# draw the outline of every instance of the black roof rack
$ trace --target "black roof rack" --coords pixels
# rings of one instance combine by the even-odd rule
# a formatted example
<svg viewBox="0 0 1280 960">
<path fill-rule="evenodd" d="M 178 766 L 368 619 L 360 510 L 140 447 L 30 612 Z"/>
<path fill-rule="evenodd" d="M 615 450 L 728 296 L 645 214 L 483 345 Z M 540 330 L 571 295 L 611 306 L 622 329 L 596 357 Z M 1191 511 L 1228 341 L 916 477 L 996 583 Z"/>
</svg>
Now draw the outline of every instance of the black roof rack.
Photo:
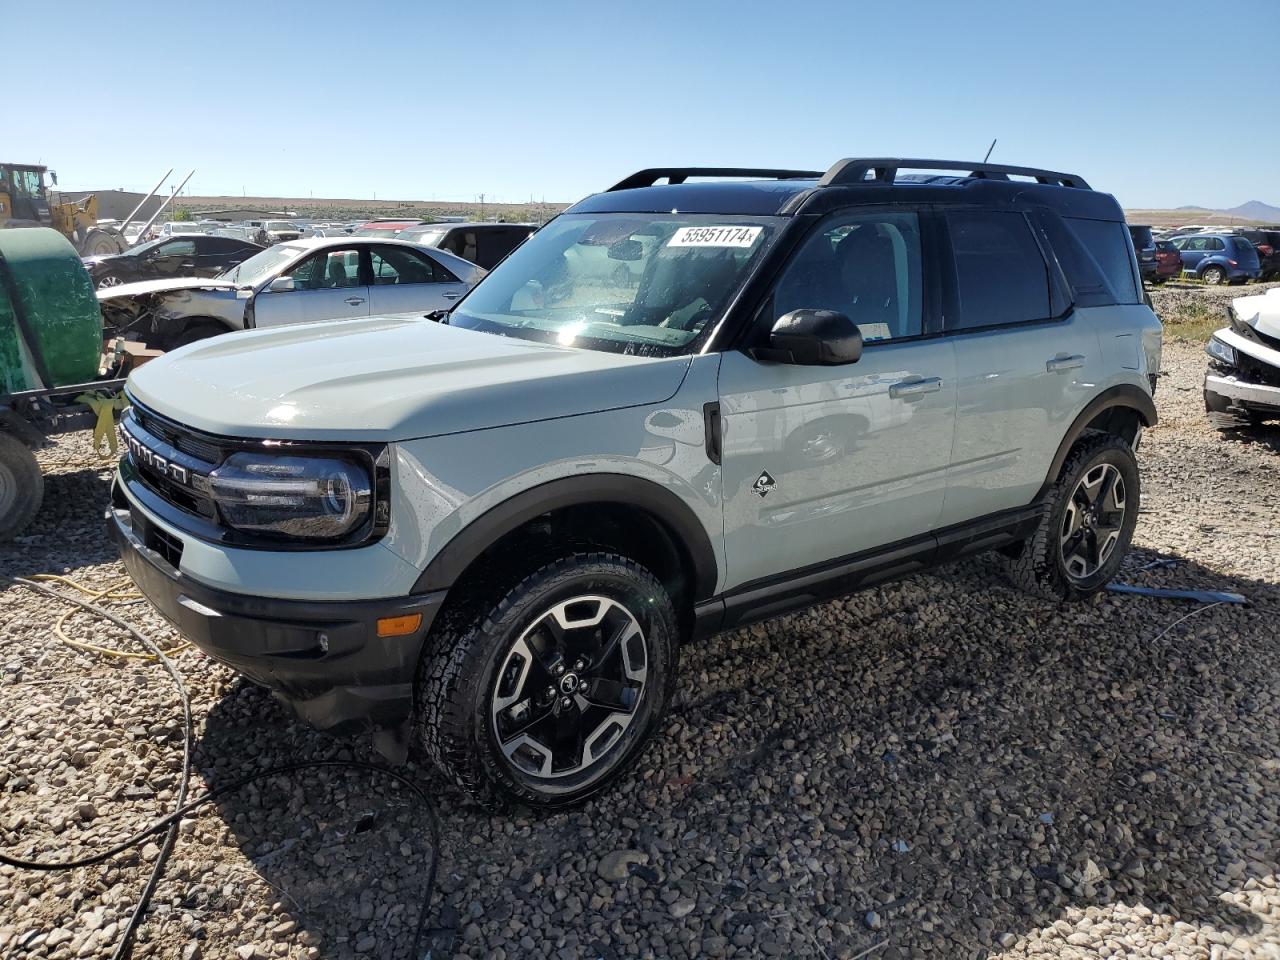
<svg viewBox="0 0 1280 960">
<path fill-rule="evenodd" d="M 692 177 L 771 179 L 817 179 L 823 175 L 821 171 L 809 171 L 763 168 L 672 167 L 668 168 L 650 168 L 639 171 L 614 184 L 607 192 L 653 186 L 658 180 L 665 179 L 671 184 L 680 184 Z"/>
<path fill-rule="evenodd" d="M 847 185 L 865 183 L 893 183 L 899 169 L 967 171 L 968 177 L 1007 181 L 1011 175 L 1031 177 L 1039 183 L 1086 189 L 1091 189 L 1084 179 L 1076 175 L 1034 168 L 948 160 L 905 158 L 847 158 L 837 162 L 820 178 L 818 186 Z"/>
</svg>

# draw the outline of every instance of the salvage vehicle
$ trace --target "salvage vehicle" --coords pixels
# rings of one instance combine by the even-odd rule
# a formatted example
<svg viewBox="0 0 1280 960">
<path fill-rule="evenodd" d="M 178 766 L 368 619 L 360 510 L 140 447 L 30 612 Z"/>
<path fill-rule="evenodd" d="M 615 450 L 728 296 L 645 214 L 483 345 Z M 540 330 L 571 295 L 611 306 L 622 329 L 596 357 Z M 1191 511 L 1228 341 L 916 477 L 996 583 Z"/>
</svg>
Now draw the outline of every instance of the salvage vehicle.
<svg viewBox="0 0 1280 960">
<path fill-rule="evenodd" d="M 98 425 L 111 431 L 112 409 L 110 395 L 118 393 L 124 382 L 103 353 L 103 325 L 92 283 L 73 245 L 58 232 L 47 227 L 0 231 L 0 543 L 19 535 L 41 507 L 44 481 L 34 453 L 52 435 Z M 107 407 L 100 413 L 84 402 L 86 393 Z"/>
<path fill-rule="evenodd" d="M 350 235 L 358 237 L 379 238 L 389 239 L 399 238 L 399 234 L 407 228 L 426 225 L 427 221 L 419 219 L 377 219 L 356 227 Z"/>
<path fill-rule="evenodd" d="M 1157 245 L 1150 226 L 1146 225 L 1129 225 L 1129 230 L 1138 259 L 1141 276 L 1144 281 L 1153 282 L 1157 279 L 1158 270 L 1156 253 Z"/>
<path fill-rule="evenodd" d="M 1182 260 L 1177 247 L 1170 240 L 1157 240 L 1156 245 L 1156 260 L 1157 264 L 1155 276 L 1151 278 L 1153 283 L 1160 284 L 1179 277 L 1182 271 Z"/>
<path fill-rule="evenodd" d="M 1280 230 L 1261 228 L 1234 228 L 1231 232 L 1246 239 L 1253 244 L 1259 256 L 1261 275 L 1261 279 L 1266 280 L 1280 277 Z"/>
<path fill-rule="evenodd" d="M 1216 331 L 1206 345 L 1209 363 L 1204 385 L 1204 396 L 1207 416 L 1212 426 L 1225 431 L 1260 425 L 1266 421 L 1280 418 L 1280 287 L 1273 287 L 1264 294 L 1235 298 L 1227 309 L 1228 325 Z"/>
<path fill-rule="evenodd" d="M 348 237 L 302 239 L 271 246 L 211 279 L 181 278 L 126 284 L 100 289 L 98 295 L 106 321 L 114 332 L 140 337 L 149 344 L 167 350 L 231 331 L 313 321 L 366 317 L 373 313 L 425 312 L 447 308 L 483 276 L 484 270 L 447 252 L 393 240 L 358 240 Z"/>
<path fill-rule="evenodd" d="M 337 732 L 374 727 L 377 746 L 395 758 L 418 746 L 465 790 L 484 803 L 554 807 L 581 801 L 620 777 L 663 723 L 684 643 L 981 551 L 1000 549 L 1015 583 L 1046 597 L 1078 601 L 1104 588 L 1125 558 L 1141 503 L 1135 445 L 1157 418 L 1152 398 L 1161 350 L 1161 324 L 1147 305 L 1120 205 L 1075 175 L 988 163 L 848 158 L 823 171 L 674 168 L 644 170 L 576 204 L 528 239 L 435 323 L 383 317 L 226 337 L 160 357 L 130 376 L 126 439 L 106 519 L 129 572 L 154 605 L 203 651 L 274 691 L 315 726 Z M 640 282 L 618 282 L 575 251 L 585 246 L 642 269 Z"/>
<path fill-rule="evenodd" d="M 489 271 L 537 229 L 534 225 L 496 222 L 462 222 L 458 223 L 430 223 L 406 227 L 397 234 L 397 238 L 446 250 Z"/>
<path fill-rule="evenodd" d="M 296 240 L 302 236 L 302 228 L 297 224 L 290 221 L 268 220 L 262 225 L 267 237 L 267 245 Z"/>
<path fill-rule="evenodd" d="M 1247 239 L 1229 234 L 1202 233 L 1176 237 L 1171 241 L 1179 251 L 1184 271 L 1211 285 L 1219 285 L 1225 283 L 1243 283 L 1251 279 L 1258 279 L 1262 272 L 1257 250 Z"/>
<path fill-rule="evenodd" d="M 138 245 L 118 255 L 83 258 L 97 289 L 102 289 L 142 280 L 182 277 L 214 277 L 260 252 L 265 248 L 244 239 L 201 234 L 164 238 Z"/>
</svg>

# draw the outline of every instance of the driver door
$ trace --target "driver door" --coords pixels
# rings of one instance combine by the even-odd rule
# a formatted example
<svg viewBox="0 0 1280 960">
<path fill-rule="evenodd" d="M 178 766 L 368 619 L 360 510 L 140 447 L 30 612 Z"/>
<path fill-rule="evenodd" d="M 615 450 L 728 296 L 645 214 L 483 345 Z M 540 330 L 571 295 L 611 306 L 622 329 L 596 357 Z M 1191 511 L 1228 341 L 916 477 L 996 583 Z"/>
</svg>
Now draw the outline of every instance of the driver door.
<svg viewBox="0 0 1280 960">
<path fill-rule="evenodd" d="M 865 345 L 859 361 L 839 366 L 811 366 L 759 361 L 737 350 L 721 357 L 719 396 L 724 426 L 723 473 L 724 531 L 728 589 L 888 545 L 933 531 L 939 521 L 955 426 L 955 357 L 951 342 L 936 335 L 936 311 L 926 308 L 926 291 L 931 290 L 921 237 L 924 214 L 900 209 L 872 212 L 839 213 L 818 225 L 784 270 L 753 334 L 761 341 L 779 317 L 798 308 L 830 309 L 848 315 L 861 329 Z"/>
<path fill-rule="evenodd" d="M 254 302 L 254 322 L 258 328 L 296 323 L 336 319 L 349 319 L 368 316 L 370 312 L 370 288 L 365 279 L 368 267 L 361 260 L 367 256 L 358 245 L 336 248 L 325 248 L 298 262 L 284 275 L 293 279 L 293 290 L 271 290 L 271 282 L 256 295 Z"/>
</svg>

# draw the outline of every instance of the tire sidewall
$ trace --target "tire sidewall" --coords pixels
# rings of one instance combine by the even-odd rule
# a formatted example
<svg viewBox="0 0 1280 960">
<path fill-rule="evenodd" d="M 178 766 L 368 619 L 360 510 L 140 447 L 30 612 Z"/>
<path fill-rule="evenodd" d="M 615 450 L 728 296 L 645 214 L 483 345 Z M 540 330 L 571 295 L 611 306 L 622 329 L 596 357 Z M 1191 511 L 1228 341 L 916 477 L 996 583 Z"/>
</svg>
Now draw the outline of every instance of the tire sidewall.
<svg viewBox="0 0 1280 960">
<path fill-rule="evenodd" d="M 4 482 L 13 491 L 13 501 L 0 517 L 0 542 L 9 540 L 19 535 L 39 510 L 43 499 L 43 476 L 31 450 L 17 438 L 7 433 L 0 433 L 0 470 L 5 474 Z"/>
<path fill-rule="evenodd" d="M 499 787 L 500 792 L 533 806 L 552 807 L 576 803 L 608 786 L 638 758 L 651 732 L 663 716 L 673 693 L 677 652 L 675 619 L 671 606 L 656 580 L 640 569 L 602 558 L 564 568 L 529 586 L 500 606 L 496 618 L 487 620 L 476 636 L 485 646 L 482 670 L 476 671 L 468 681 L 467 701 L 471 704 L 470 738 L 484 777 Z M 579 774 L 548 781 L 530 777 L 513 768 L 502 753 L 491 723 L 490 707 L 499 668 L 514 641 L 554 604 L 585 594 L 603 595 L 620 602 L 635 616 L 644 633 L 648 663 L 645 689 L 636 710 L 641 711 L 602 760 Z"/>
<path fill-rule="evenodd" d="M 1140 499 L 1140 478 L 1137 462 L 1128 446 L 1108 445 L 1089 456 L 1082 458 L 1062 481 L 1059 494 L 1051 508 L 1048 521 L 1050 561 L 1056 577 L 1072 595 L 1087 596 L 1102 588 L 1114 577 L 1130 546 L 1136 525 Z M 1086 578 L 1076 578 L 1067 571 L 1060 544 L 1060 532 L 1069 501 L 1081 479 L 1102 464 L 1111 464 L 1117 468 L 1125 486 L 1126 508 L 1119 539 L 1108 558 L 1095 573 Z"/>
</svg>

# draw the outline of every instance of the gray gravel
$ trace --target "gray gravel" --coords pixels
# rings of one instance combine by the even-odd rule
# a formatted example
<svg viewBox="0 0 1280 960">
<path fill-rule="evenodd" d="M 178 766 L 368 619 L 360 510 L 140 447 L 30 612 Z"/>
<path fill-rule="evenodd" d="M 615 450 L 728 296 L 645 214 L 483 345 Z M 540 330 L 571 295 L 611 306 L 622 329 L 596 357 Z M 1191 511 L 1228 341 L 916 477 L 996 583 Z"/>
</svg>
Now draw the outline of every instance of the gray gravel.
<svg viewBox="0 0 1280 960">
<path fill-rule="evenodd" d="M 1163 422 L 1143 443 L 1144 510 L 1125 578 L 1135 583 L 1236 590 L 1253 603 L 1199 610 L 1194 604 L 1115 595 L 1064 608 L 1025 598 L 1005 586 L 998 561 L 982 557 L 686 649 L 678 704 L 658 741 L 619 788 L 582 809 L 542 818 L 480 814 L 426 768 L 408 768 L 438 798 L 445 843 L 432 929 L 433 957 L 849 957 L 1074 957 L 1280 958 L 1280 554 L 1276 541 L 1280 429 L 1227 439 L 1206 428 L 1198 389 L 1204 365 L 1199 345 L 1170 343 L 1157 399 Z M 404 957 L 430 852 L 420 812 L 403 792 L 361 774 L 310 773 L 248 791 L 187 821 L 135 953 L 140 957 Z M 150 820 L 172 802 L 180 756 L 178 702 L 159 667 L 72 652 L 50 634 L 57 604 L 13 588 L 0 595 L 0 846 L 18 855 L 52 857 L 89 850 Z M 106 865 L 58 875 L 0 871 L 0 956 L 107 958 L 157 852 L 154 846 Z M 190 651 L 178 657 L 199 717 L 198 785 L 224 783 L 247 770 L 313 756 L 376 759 L 365 742 L 328 740 L 294 721 L 267 696 Z M 101 587 L 122 574 L 100 530 L 108 473 L 89 459 L 88 437 L 75 435 L 47 450 L 48 505 L 24 542 L 0 548 L 0 568 L 9 573 L 59 572 Z M 176 639 L 144 603 L 111 605 L 162 643 Z M 116 628 L 76 615 L 68 628 L 103 645 L 127 643 Z M 1172 569 L 1139 570 L 1157 557 L 1178 561 Z"/>
</svg>

